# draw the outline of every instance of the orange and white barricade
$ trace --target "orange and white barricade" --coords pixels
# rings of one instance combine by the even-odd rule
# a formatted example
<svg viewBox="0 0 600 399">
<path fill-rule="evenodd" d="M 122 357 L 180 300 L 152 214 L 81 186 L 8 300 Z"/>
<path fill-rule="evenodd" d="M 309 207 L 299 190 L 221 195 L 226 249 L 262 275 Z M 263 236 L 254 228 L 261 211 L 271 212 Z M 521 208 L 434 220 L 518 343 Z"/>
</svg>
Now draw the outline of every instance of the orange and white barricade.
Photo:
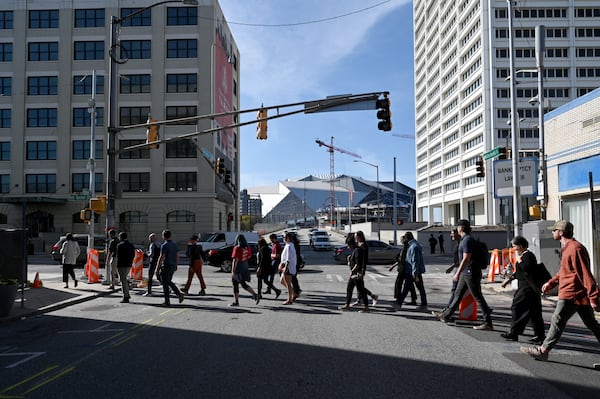
<svg viewBox="0 0 600 399">
<path fill-rule="evenodd" d="M 501 251 L 497 249 L 493 249 L 490 258 L 490 262 L 488 274 L 488 282 L 494 282 L 495 276 L 496 274 L 500 274 L 501 272 L 501 261 L 500 257 Z"/>
<path fill-rule="evenodd" d="M 471 293 L 467 291 L 460 302 L 458 320 L 477 321 L 477 312 L 478 308 L 477 303 Z"/>
<path fill-rule="evenodd" d="M 144 253 L 142 250 L 136 249 L 135 251 L 135 255 L 132 266 L 130 270 L 129 277 L 133 280 L 141 281 L 143 278 L 143 267 Z"/>
<path fill-rule="evenodd" d="M 99 273 L 99 254 L 97 249 L 91 249 L 88 254 L 88 257 L 85 269 L 88 280 L 88 283 L 96 283 L 100 282 Z"/>
</svg>

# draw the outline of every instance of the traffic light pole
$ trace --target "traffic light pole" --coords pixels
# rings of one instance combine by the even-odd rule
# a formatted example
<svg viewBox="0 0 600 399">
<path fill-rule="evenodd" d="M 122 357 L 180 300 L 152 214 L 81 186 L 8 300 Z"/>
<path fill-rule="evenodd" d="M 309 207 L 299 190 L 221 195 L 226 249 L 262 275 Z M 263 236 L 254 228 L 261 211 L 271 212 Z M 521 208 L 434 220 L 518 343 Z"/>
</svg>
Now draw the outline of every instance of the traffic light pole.
<svg viewBox="0 0 600 399">
<path fill-rule="evenodd" d="M 92 96 L 89 103 L 90 120 L 91 124 L 90 135 L 90 152 L 88 169 L 89 167 L 89 186 L 90 198 L 95 198 L 95 136 L 96 114 L 96 72 L 95 68 L 92 72 Z M 93 211 L 89 225 L 88 246 L 87 244 L 88 254 L 94 248 L 95 226 L 94 220 L 95 216 Z"/>
</svg>

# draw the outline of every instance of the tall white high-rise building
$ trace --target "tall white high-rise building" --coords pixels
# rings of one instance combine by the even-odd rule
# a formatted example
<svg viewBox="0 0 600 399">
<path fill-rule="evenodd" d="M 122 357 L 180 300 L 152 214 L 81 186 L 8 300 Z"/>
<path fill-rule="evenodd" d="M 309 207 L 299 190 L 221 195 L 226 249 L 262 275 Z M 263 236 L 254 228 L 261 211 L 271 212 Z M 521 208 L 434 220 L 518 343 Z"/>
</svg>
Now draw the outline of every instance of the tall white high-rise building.
<svg viewBox="0 0 600 399">
<path fill-rule="evenodd" d="M 505 0 L 414 0 L 414 21 L 416 132 L 417 220 L 451 225 L 462 218 L 479 225 L 513 223 L 512 196 L 495 197 L 493 160 L 485 161 L 485 177 L 477 177 L 476 162 L 483 153 L 498 147 L 511 147 L 511 117 L 509 29 L 510 3 Z M 540 146 L 538 127 L 539 118 L 538 107 L 533 100 L 538 95 L 538 76 L 536 72 L 536 25 L 545 26 L 545 49 L 542 79 L 545 113 L 600 86 L 600 6 L 597 1 L 579 0 L 549 0 L 545 1 L 513 1 L 512 37 L 514 41 L 513 61 L 515 70 L 517 123 L 520 157 L 537 157 Z M 522 196 L 522 220 L 527 221 L 527 208 L 538 202 L 535 196 Z"/>
<path fill-rule="evenodd" d="M 115 210 L 113 228 L 127 232 L 134 243 L 143 242 L 149 232 L 170 228 L 176 240 L 184 241 L 197 232 L 237 229 L 239 206 L 234 186 L 239 186 L 239 129 L 226 127 L 238 121 L 238 116 L 227 113 L 239 110 L 239 52 L 217 0 L 186 1 L 122 0 L 10 0 L 0 2 L 0 226 L 28 227 L 30 238 L 53 243 L 53 237 L 66 232 L 87 233 L 89 228 L 80 220 L 80 210 L 86 207 L 90 178 L 90 143 L 95 130 L 95 195 L 106 195 L 109 178 L 107 174 L 109 111 L 109 70 L 111 57 L 117 64 L 115 99 L 116 147 L 114 180 Z M 156 149 L 145 148 L 122 152 L 123 148 L 146 142 L 146 126 L 126 130 L 120 127 L 146 123 L 149 116 L 160 121 L 212 114 L 222 114 L 215 118 L 184 120 L 159 126 L 160 139 L 167 139 L 210 129 L 216 131 L 193 138 L 163 143 Z M 214 172 L 213 163 L 217 157 L 222 158 L 234 185 L 228 184 Z M 105 218 L 104 214 L 95 216 L 96 234 L 104 234 Z M 95 104 L 91 104 L 92 92 L 92 73 L 96 73 Z M 117 24 L 117 34 L 111 47 L 111 20 Z M 96 110 L 96 128 L 92 129 L 90 110 Z"/>
</svg>

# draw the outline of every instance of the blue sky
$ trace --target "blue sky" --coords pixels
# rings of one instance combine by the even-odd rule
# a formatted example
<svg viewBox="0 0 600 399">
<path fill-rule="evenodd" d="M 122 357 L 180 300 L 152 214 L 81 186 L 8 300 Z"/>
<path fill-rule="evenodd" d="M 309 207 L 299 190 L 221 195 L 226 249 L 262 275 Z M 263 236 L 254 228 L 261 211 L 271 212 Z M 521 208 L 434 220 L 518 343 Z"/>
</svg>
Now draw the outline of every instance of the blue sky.
<svg viewBox="0 0 600 399">
<path fill-rule="evenodd" d="M 390 133 L 377 130 L 376 110 L 329 112 L 307 115 L 303 113 L 269 121 L 267 141 L 257 140 L 255 124 L 242 127 L 240 141 L 241 189 L 274 184 L 278 181 L 307 175 L 328 176 L 330 172 L 330 153 L 314 142 L 318 138 L 328 143 L 333 135 L 335 146 L 359 155 L 364 162 L 379 165 L 380 181 L 393 180 L 393 158 L 397 157 L 397 180 L 415 188 L 415 140 L 395 137 L 391 134 L 414 134 L 414 96 L 412 0 L 219 0 L 240 52 L 241 66 L 240 88 L 242 109 L 321 99 L 330 95 L 390 91 L 393 128 Z M 335 174 L 348 174 L 375 181 L 376 168 L 352 161 L 356 158 L 335 151 Z M 323 19 L 331 20 L 309 24 L 301 23 Z M 247 121 L 251 114 L 245 114 L 240 120 Z M 277 24 L 286 26 L 257 26 Z"/>
</svg>

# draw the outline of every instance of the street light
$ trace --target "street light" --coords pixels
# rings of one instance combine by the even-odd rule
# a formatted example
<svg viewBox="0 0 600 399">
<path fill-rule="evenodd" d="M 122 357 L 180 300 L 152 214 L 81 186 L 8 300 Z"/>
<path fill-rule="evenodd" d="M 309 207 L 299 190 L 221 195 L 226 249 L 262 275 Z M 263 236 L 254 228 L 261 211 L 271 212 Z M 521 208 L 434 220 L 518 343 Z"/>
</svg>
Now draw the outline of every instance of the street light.
<svg viewBox="0 0 600 399">
<path fill-rule="evenodd" d="M 168 3 L 182 3 L 186 5 L 198 5 L 198 0 L 164 0 L 140 9 L 130 14 L 120 18 L 116 16 L 111 16 L 110 25 L 109 69 L 108 74 L 109 85 L 108 92 L 108 117 L 107 158 L 107 188 L 106 192 L 107 198 L 106 231 L 114 227 L 115 197 L 116 175 L 116 159 L 115 136 L 120 130 L 117 126 L 117 78 L 118 74 L 116 65 L 125 63 L 127 61 L 118 59 L 117 51 L 119 46 L 117 42 L 118 33 L 117 28 L 126 21 L 154 7 Z"/>
<path fill-rule="evenodd" d="M 358 162 L 363 163 L 376 168 L 377 194 L 377 210 L 378 232 L 378 239 L 381 240 L 381 223 L 380 206 L 379 173 L 379 166 L 375 164 L 372 164 L 368 162 L 360 160 L 353 160 L 353 162 Z"/>
</svg>

